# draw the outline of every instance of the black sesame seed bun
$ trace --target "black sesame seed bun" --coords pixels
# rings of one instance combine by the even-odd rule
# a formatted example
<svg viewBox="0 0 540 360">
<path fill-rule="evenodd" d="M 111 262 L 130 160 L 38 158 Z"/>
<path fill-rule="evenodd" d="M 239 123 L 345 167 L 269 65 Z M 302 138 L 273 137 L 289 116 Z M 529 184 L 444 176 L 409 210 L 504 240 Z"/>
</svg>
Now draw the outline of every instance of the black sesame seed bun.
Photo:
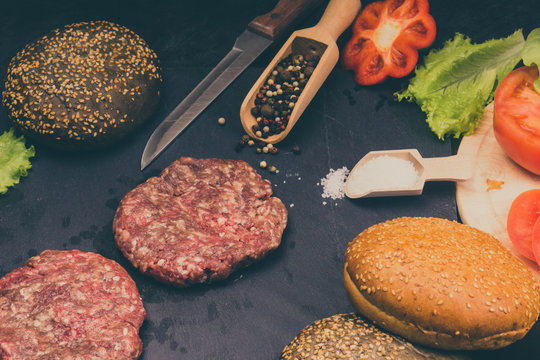
<svg viewBox="0 0 540 360">
<path fill-rule="evenodd" d="M 384 360 L 390 359 L 399 360 L 427 360 L 431 359 L 452 360 L 458 360 L 471 359 L 467 354 L 459 353 L 451 353 L 430 349 L 420 346 L 416 346 L 400 337 L 395 336 L 380 329 L 356 314 L 350 313 L 336 315 L 317 321 L 303 329 L 283 351 L 280 360 L 312 360 L 345 359 L 352 360 L 361 359 Z"/>
<path fill-rule="evenodd" d="M 372 226 L 361 233 L 350 243 L 346 253 L 346 260 L 344 272 L 346 290 L 352 303 L 358 311 L 378 325 L 411 341 L 436 348 L 469 350 L 501 348 L 523 338 L 537 320 L 540 310 L 540 295 L 538 282 L 528 268 L 517 259 L 492 236 L 479 230 L 459 223 L 437 218 L 399 218 Z"/>
<path fill-rule="evenodd" d="M 10 62 L 2 100 L 12 121 L 26 135 L 36 141 L 63 150 L 91 150 L 108 146 L 117 142 L 146 120 L 158 105 L 162 80 L 157 56 L 139 36 L 125 27 L 106 21 L 96 21 L 72 24 L 56 30 L 25 46 Z"/>
</svg>

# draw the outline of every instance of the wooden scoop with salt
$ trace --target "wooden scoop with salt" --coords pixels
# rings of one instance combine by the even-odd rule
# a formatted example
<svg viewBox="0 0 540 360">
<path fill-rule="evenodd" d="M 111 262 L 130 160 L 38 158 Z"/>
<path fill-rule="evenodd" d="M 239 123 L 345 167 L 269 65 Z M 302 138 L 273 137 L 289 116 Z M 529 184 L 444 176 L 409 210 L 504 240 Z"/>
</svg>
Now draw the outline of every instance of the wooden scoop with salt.
<svg viewBox="0 0 540 360">
<path fill-rule="evenodd" d="M 425 181 L 455 181 L 466 180 L 472 176 L 472 162 L 467 156 L 457 155 L 447 157 L 423 158 L 416 149 L 402 149 L 404 150 L 372 151 L 366 154 L 354 167 L 349 174 L 345 184 L 345 194 L 350 198 L 416 195 L 421 195 Z"/>
</svg>

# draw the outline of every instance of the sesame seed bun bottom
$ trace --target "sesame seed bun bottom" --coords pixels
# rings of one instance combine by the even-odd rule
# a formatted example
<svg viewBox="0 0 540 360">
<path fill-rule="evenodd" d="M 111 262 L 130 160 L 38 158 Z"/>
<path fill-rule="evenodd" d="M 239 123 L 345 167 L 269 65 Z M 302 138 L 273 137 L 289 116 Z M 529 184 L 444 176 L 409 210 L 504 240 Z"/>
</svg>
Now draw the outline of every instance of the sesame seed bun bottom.
<svg viewBox="0 0 540 360">
<path fill-rule="evenodd" d="M 415 345 L 401 337 L 389 333 L 380 329 L 355 312 L 345 314 L 336 314 L 323 319 L 317 320 L 304 328 L 295 337 L 283 350 L 280 360 L 311 360 L 334 359 L 361 360 L 359 359 L 382 360 L 468 360 L 472 359 L 469 352 L 451 352 Z"/>
<path fill-rule="evenodd" d="M 537 320 L 540 312 L 540 286 L 528 268 L 511 254 L 498 240 L 489 234 L 469 226 L 445 219 L 403 217 L 373 225 L 358 235 L 348 246 L 344 271 L 345 287 L 351 302 L 360 312 L 378 325 L 413 342 L 442 349 L 457 350 L 496 349 L 506 346 L 524 337 Z"/>
<path fill-rule="evenodd" d="M 363 315 L 379 326 L 412 342 L 435 348 L 449 350 L 484 350 L 502 348 L 524 337 L 529 329 L 525 329 L 517 331 L 512 331 L 480 339 L 471 339 L 463 335 L 447 334 L 422 328 L 414 324 L 408 322 L 402 321 L 391 315 L 382 311 L 364 297 L 353 282 L 345 265 L 344 274 L 344 282 L 348 298 L 352 305 Z"/>
</svg>

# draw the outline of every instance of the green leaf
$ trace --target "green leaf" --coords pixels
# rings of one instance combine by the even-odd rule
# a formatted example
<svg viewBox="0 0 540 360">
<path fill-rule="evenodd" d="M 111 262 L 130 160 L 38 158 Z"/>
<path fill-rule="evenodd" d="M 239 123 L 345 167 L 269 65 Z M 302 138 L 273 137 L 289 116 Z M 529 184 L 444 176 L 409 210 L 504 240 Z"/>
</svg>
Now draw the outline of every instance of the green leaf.
<svg viewBox="0 0 540 360">
<path fill-rule="evenodd" d="M 416 68 L 415 75 L 411 80 L 407 89 L 395 94 L 398 100 L 415 101 L 427 115 L 427 121 L 432 131 L 441 139 L 448 135 L 459 136 L 472 133 L 476 127 L 485 106 L 492 98 L 496 86 L 516 65 L 520 61 L 524 42 L 523 31 L 519 30 L 506 38 L 489 40 L 480 44 L 472 44 L 470 39 L 458 33 L 439 50 L 433 50 L 424 58 L 424 65 Z"/>
<path fill-rule="evenodd" d="M 528 66 L 536 65 L 540 67 L 540 28 L 536 28 L 530 32 L 525 43 L 523 51 L 523 63 Z M 534 83 L 535 90 L 540 93 L 540 77 Z"/>
<path fill-rule="evenodd" d="M 29 159 L 35 155 L 35 150 L 33 146 L 26 148 L 24 138 L 23 136 L 16 138 L 14 133 L 14 129 L 12 127 L 9 132 L 4 132 L 0 137 L 0 194 L 6 193 L 9 187 L 19 183 L 19 179 L 24 176 L 27 176 L 27 170 L 31 168 L 31 164 Z"/>
</svg>

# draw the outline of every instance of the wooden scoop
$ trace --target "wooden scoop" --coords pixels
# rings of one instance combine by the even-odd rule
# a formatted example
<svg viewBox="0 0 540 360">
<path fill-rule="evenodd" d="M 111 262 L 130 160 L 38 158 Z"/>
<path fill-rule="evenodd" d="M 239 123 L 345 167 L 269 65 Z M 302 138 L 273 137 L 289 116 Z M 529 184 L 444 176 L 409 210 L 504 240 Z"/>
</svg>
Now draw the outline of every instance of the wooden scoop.
<svg viewBox="0 0 540 360">
<path fill-rule="evenodd" d="M 472 161 L 468 156 L 460 155 L 456 155 L 447 157 L 423 158 L 416 149 L 406 149 L 402 150 L 378 151 L 372 151 L 366 154 L 355 166 L 351 171 L 345 183 L 345 194 L 350 198 L 373 197 L 415 195 L 419 195 L 422 193 L 425 181 L 456 181 L 469 179 L 472 175 Z M 382 156 L 387 156 L 405 160 L 410 162 L 416 172 L 417 177 L 414 185 L 410 186 L 400 186 L 389 188 L 377 188 L 384 183 L 382 179 L 380 183 L 362 188 L 358 186 L 359 182 L 355 181 L 356 177 L 367 176 L 365 164 L 372 160 Z M 381 168 L 380 172 L 387 176 L 393 176 L 393 179 L 399 180 L 403 174 L 396 173 L 395 169 Z M 404 182 L 408 180 L 401 178 Z"/>
<path fill-rule="evenodd" d="M 361 6 L 360 0 L 331 0 L 318 24 L 313 27 L 296 31 L 289 38 L 252 87 L 241 105 L 240 116 L 243 127 L 249 136 L 257 138 L 252 130 L 253 125 L 257 125 L 257 121 L 251 113 L 251 109 L 255 106 L 254 102 L 257 94 L 279 62 L 290 54 L 315 54 L 321 57 L 319 62 L 297 100 L 285 129 L 281 133 L 258 139 L 270 143 L 277 143 L 286 137 L 331 71 L 339 59 L 339 51 L 335 41 L 340 35 L 354 20 Z"/>
</svg>

